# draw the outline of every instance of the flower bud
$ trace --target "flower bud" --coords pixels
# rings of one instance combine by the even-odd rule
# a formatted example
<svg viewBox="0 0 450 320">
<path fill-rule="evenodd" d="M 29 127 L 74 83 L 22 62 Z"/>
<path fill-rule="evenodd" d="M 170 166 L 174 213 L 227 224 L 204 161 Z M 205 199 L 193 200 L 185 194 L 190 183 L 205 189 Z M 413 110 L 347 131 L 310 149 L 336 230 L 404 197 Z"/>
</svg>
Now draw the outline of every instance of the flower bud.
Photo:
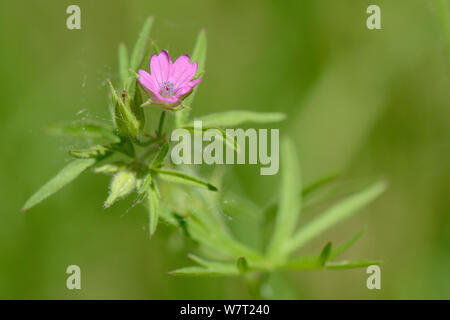
<svg viewBox="0 0 450 320">
<path fill-rule="evenodd" d="M 112 179 L 110 187 L 110 192 L 108 197 L 104 204 L 106 208 L 110 207 L 115 201 L 125 197 L 132 192 L 135 186 L 136 180 L 135 173 L 128 170 L 122 170 L 117 173 Z"/>
<path fill-rule="evenodd" d="M 80 158 L 84 159 L 89 158 L 102 158 L 109 154 L 112 151 L 108 147 L 100 145 L 96 145 L 86 149 L 77 149 L 69 150 L 69 154 L 74 157 L 76 158 Z"/>
<path fill-rule="evenodd" d="M 106 174 L 115 173 L 124 168 L 125 167 L 125 163 L 121 162 L 117 162 L 113 163 L 110 163 L 102 165 L 93 169 L 94 173 L 104 173 Z"/>
<path fill-rule="evenodd" d="M 109 82 L 112 96 L 113 109 L 114 115 L 114 121 L 119 132 L 123 136 L 129 136 L 133 138 L 137 137 L 138 134 L 142 126 L 142 122 L 138 119 L 133 111 L 135 108 L 132 101 L 125 92 L 119 96 L 116 91 L 111 82 Z"/>
</svg>

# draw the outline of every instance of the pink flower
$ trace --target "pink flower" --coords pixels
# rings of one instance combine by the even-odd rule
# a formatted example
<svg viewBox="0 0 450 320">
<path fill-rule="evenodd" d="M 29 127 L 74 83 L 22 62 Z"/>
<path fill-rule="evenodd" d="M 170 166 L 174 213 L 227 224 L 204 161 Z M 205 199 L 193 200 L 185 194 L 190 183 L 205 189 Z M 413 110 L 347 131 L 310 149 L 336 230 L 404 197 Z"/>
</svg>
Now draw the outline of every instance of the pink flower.
<svg viewBox="0 0 450 320">
<path fill-rule="evenodd" d="M 167 51 L 163 50 L 159 55 L 153 54 L 150 63 L 150 74 L 143 70 L 139 70 L 139 80 L 149 96 L 152 104 L 162 105 L 169 108 L 174 108 L 181 104 L 184 99 L 190 94 L 195 86 L 202 80 L 201 78 L 192 80 L 196 73 L 197 69 L 197 62 L 191 63 L 189 55 L 181 55 L 173 64 Z"/>
</svg>

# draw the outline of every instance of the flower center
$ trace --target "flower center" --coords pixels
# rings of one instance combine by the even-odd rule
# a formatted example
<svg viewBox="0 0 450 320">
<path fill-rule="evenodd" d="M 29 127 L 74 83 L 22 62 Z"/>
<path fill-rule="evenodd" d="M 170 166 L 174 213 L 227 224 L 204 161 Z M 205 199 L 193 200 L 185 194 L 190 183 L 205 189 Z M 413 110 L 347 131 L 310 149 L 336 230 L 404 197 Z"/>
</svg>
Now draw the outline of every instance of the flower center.
<svg viewBox="0 0 450 320">
<path fill-rule="evenodd" d="M 168 81 L 165 81 L 164 83 L 160 85 L 160 94 L 162 97 L 169 98 L 173 97 L 175 94 L 174 88 L 174 84 Z"/>
</svg>

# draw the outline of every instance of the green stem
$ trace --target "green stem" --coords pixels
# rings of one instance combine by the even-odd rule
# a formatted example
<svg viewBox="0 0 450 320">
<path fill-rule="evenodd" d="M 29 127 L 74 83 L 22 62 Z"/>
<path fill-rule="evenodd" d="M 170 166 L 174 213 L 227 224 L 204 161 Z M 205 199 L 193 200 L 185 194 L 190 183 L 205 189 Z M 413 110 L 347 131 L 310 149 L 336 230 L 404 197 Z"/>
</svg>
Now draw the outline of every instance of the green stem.
<svg viewBox="0 0 450 320">
<path fill-rule="evenodd" d="M 160 138 L 162 134 L 163 127 L 166 114 L 166 113 L 165 109 L 161 114 L 158 128 L 157 137 Z"/>
</svg>

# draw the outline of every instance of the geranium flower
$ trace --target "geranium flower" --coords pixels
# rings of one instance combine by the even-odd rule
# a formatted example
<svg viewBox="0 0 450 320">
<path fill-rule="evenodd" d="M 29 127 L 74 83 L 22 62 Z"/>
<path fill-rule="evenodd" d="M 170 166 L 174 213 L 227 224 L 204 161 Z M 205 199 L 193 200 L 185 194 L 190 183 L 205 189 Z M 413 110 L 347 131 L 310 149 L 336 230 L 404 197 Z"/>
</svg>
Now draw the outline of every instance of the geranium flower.
<svg viewBox="0 0 450 320">
<path fill-rule="evenodd" d="M 138 71 L 140 82 L 149 96 L 150 103 L 155 104 L 162 105 L 168 108 L 172 109 L 180 105 L 185 98 L 191 93 L 193 89 L 202 79 L 200 78 L 192 80 L 197 70 L 197 62 L 191 63 L 189 55 L 181 55 L 173 64 L 167 50 L 162 50 L 159 55 L 155 54 L 151 57 L 150 66 L 150 74 L 143 70 Z"/>
</svg>

